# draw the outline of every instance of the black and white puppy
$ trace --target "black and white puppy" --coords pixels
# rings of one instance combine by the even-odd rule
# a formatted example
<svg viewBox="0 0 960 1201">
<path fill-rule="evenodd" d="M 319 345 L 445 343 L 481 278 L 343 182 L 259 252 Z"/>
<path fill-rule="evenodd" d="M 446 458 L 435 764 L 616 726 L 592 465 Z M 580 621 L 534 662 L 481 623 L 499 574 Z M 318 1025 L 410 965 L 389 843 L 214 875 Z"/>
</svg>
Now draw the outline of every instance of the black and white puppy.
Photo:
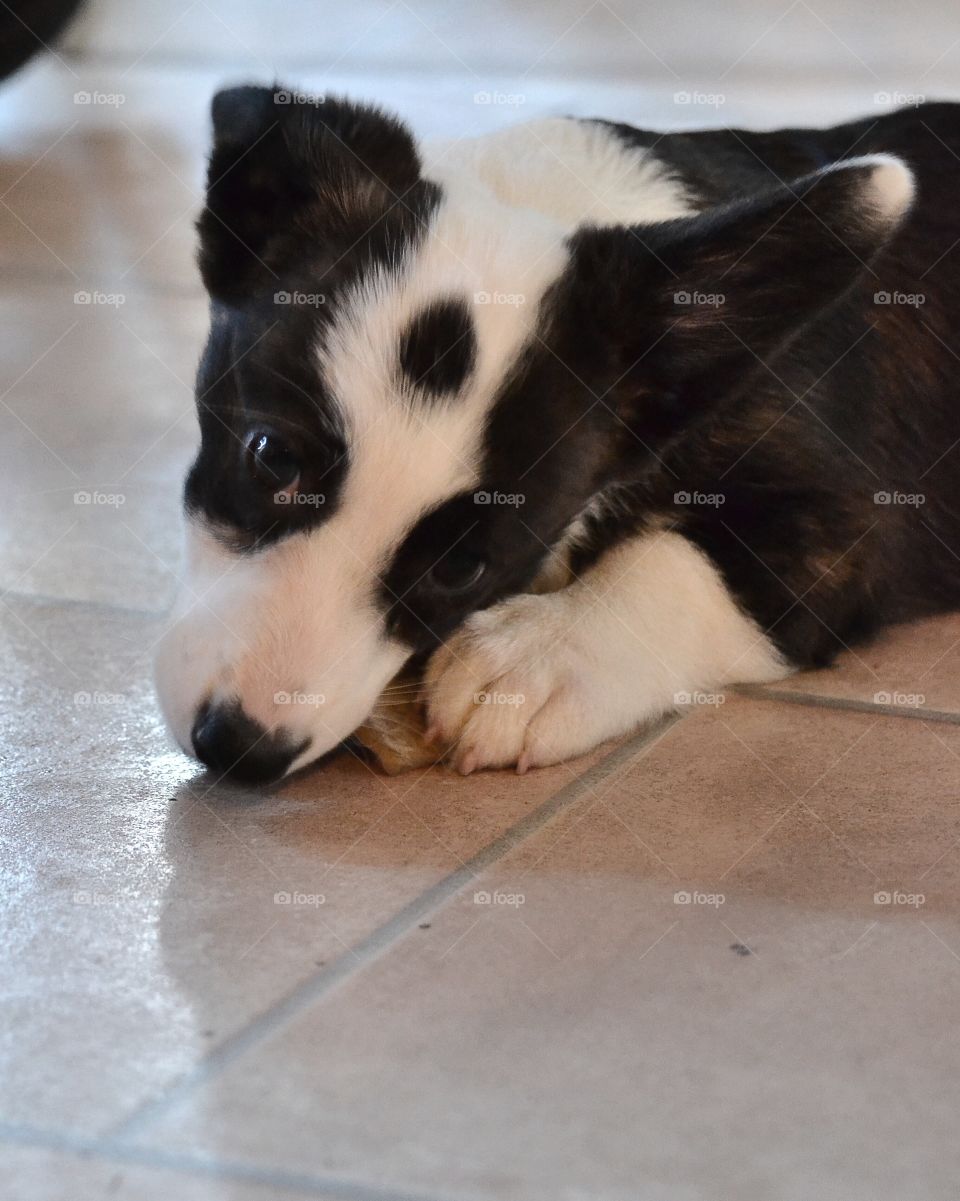
<svg viewBox="0 0 960 1201">
<path fill-rule="evenodd" d="M 415 655 L 425 660 L 428 719 L 460 768 L 550 765 L 668 711 L 682 694 L 780 678 L 796 668 L 823 664 L 882 624 L 960 605 L 960 402 L 955 334 L 960 318 L 960 106 L 937 104 L 825 130 L 723 131 L 658 135 L 599 120 L 547 119 L 476 139 L 419 148 L 403 124 L 371 107 L 244 86 L 217 94 L 206 207 L 199 221 L 201 273 L 211 298 L 211 331 L 197 379 L 201 447 L 184 489 L 189 535 L 186 586 L 158 658 L 159 697 L 177 741 L 211 767 L 253 780 L 272 780 L 325 754 L 363 722 L 390 679 Z"/>
</svg>

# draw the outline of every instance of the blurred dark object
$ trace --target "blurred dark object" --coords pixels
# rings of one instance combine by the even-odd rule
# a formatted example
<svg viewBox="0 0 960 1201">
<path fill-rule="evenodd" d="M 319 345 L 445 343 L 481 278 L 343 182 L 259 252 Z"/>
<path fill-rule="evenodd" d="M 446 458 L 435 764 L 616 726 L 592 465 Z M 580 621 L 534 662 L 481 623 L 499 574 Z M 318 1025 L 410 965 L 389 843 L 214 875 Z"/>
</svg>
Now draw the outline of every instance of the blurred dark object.
<svg viewBox="0 0 960 1201">
<path fill-rule="evenodd" d="M 0 79 L 10 75 L 37 53 L 48 47 L 82 5 L 85 0 L 5 0 L 0 6 Z"/>
</svg>

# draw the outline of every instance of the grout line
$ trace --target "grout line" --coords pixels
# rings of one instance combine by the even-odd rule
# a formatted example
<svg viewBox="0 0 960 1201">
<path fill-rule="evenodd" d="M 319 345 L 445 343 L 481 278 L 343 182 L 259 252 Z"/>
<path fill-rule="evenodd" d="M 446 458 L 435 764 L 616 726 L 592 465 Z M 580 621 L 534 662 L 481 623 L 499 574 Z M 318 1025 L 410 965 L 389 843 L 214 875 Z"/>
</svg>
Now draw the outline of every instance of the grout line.
<svg viewBox="0 0 960 1201">
<path fill-rule="evenodd" d="M 10 1145 L 72 1153 L 91 1161 L 99 1160 L 155 1170 L 164 1170 L 202 1177 L 264 1185 L 272 1190 L 280 1188 L 318 1198 L 330 1197 L 340 1201 L 442 1201 L 437 1196 L 366 1185 L 349 1180 L 211 1159 L 201 1156 L 111 1145 L 92 1138 L 74 1135 L 59 1135 L 40 1129 L 0 1122 L 0 1140 Z"/>
<path fill-rule="evenodd" d="M 308 1007 L 378 958 L 431 912 L 448 901 L 481 872 L 526 839 L 648 745 L 660 739 L 681 717 L 675 713 L 612 750 L 607 756 L 574 779 L 474 855 L 471 859 L 408 903 L 356 945 L 326 967 L 310 975 L 292 991 L 215 1048 L 211 1053 L 159 1096 L 142 1104 L 105 1135 L 108 1144 L 136 1135 L 199 1086 L 207 1082 L 255 1046 L 277 1032 Z"/>
<path fill-rule="evenodd" d="M 887 716 L 946 724 L 960 724 L 960 712 L 932 709 L 919 706 L 909 707 L 788 690 L 781 690 L 759 685 L 739 685 L 734 690 L 737 694 L 754 699 L 763 699 L 815 708 L 822 708 Z"/>
</svg>

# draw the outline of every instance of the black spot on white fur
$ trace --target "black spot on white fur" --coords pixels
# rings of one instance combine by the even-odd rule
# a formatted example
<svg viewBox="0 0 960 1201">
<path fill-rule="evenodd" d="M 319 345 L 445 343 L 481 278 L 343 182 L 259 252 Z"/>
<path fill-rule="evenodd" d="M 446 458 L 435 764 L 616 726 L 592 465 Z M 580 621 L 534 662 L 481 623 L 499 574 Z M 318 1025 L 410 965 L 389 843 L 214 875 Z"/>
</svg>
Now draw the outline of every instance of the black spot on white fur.
<svg viewBox="0 0 960 1201">
<path fill-rule="evenodd" d="M 401 370 L 409 383 L 433 397 L 441 397 L 452 394 L 462 387 L 474 364 L 477 348 L 473 321 L 465 300 L 457 296 L 434 301 L 413 318 L 400 340 L 399 359 Z"/>
</svg>

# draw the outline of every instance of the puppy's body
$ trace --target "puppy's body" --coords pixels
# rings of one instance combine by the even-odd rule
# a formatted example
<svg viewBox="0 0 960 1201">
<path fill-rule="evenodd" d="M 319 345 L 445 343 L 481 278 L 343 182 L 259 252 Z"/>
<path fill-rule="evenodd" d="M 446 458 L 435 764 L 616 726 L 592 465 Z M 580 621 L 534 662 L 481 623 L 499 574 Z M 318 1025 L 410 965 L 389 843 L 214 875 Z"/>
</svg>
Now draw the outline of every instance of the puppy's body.
<svg viewBox="0 0 960 1201">
<path fill-rule="evenodd" d="M 194 574 L 160 659 L 160 691 L 177 736 L 213 766 L 269 777 L 313 759 L 352 731 L 402 663 L 435 650 L 427 675 L 430 723 L 462 767 L 556 762 L 655 716 L 687 694 L 823 663 L 880 624 L 955 606 L 960 598 L 960 496 L 952 461 L 959 434 L 951 329 L 960 313 L 960 277 L 952 262 L 960 123 L 956 106 L 936 105 L 825 131 L 721 132 L 661 136 L 599 121 L 551 120 L 417 153 L 403 128 L 376 113 L 334 102 L 278 113 L 264 89 L 239 89 L 220 97 L 201 262 L 213 299 L 213 330 L 200 377 L 201 452 L 187 485 Z M 275 295 L 323 297 L 277 309 Z M 282 698 L 300 694 L 322 700 L 295 708 Z"/>
</svg>

